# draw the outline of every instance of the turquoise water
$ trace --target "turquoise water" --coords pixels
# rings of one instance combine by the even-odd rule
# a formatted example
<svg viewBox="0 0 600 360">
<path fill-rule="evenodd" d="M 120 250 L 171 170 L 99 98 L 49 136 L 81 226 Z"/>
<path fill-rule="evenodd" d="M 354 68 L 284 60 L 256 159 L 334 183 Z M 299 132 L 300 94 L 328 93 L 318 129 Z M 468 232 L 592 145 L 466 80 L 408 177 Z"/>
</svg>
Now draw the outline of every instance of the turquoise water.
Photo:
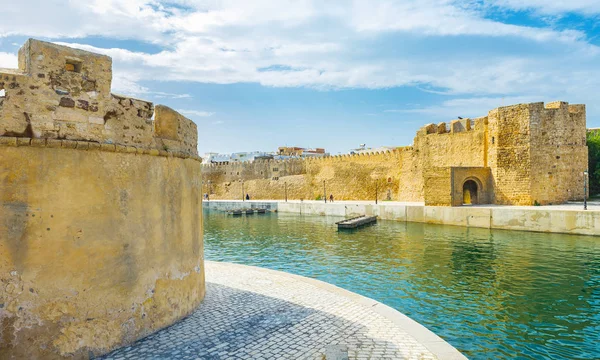
<svg viewBox="0 0 600 360">
<path fill-rule="evenodd" d="M 380 301 L 404 313 L 427 327 L 472 359 L 600 359 L 600 237 L 591 237 L 490 230 L 386 221 L 352 232 L 338 232 L 334 223 L 340 218 L 283 214 L 274 214 L 232 217 L 220 212 L 205 212 L 205 256 L 207 260 L 224 261 L 259 266 L 316 278 Z"/>
</svg>

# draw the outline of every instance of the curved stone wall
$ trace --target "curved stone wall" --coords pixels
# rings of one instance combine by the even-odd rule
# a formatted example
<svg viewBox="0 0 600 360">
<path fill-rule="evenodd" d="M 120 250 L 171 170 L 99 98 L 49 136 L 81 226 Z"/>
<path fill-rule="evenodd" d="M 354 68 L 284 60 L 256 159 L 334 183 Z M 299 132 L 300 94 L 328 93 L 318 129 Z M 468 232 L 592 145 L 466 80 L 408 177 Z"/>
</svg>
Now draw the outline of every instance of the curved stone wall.
<svg viewBox="0 0 600 360">
<path fill-rule="evenodd" d="M 203 258 L 200 161 L 195 157 L 155 150 L 141 150 L 131 147 L 62 140 L 14 138 L 0 138 L 0 359 L 60 358 L 64 357 L 87 358 L 129 343 L 190 314 L 201 302 L 205 293 Z"/>
</svg>

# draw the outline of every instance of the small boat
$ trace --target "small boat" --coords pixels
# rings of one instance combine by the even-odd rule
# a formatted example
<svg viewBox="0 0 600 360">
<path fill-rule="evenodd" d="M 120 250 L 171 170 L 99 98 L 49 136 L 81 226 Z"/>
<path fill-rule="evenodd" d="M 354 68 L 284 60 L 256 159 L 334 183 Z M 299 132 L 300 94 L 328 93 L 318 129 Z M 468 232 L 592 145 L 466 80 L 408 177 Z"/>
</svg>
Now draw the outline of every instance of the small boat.
<svg viewBox="0 0 600 360">
<path fill-rule="evenodd" d="M 377 216 L 370 216 L 362 215 L 360 216 L 343 220 L 336 223 L 338 225 L 338 229 L 352 229 L 369 224 L 375 223 L 377 220 Z"/>
</svg>

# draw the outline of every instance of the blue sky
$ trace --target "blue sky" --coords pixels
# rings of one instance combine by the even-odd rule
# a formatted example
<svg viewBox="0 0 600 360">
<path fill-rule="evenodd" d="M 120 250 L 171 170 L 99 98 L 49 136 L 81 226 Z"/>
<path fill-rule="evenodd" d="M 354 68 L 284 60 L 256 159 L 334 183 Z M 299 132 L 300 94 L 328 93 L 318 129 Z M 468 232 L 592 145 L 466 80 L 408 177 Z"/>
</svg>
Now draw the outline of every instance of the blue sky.
<svg viewBox="0 0 600 360">
<path fill-rule="evenodd" d="M 113 92 L 146 99 L 178 109 L 199 125 L 199 152 L 271 151 L 282 145 L 324 147 L 334 154 L 343 153 L 363 142 L 372 147 L 411 145 L 416 130 L 426 123 L 481 116 L 494 107 L 524 102 L 561 100 L 587 104 L 588 127 L 600 127 L 600 0 L 462 0 L 377 0 L 250 0 L 93 0 L 84 2 L 49 0 L 20 0 L 3 4 L 3 20 L 0 24 L 0 67 L 16 67 L 16 51 L 28 37 L 33 37 L 103 53 L 113 57 Z"/>
</svg>

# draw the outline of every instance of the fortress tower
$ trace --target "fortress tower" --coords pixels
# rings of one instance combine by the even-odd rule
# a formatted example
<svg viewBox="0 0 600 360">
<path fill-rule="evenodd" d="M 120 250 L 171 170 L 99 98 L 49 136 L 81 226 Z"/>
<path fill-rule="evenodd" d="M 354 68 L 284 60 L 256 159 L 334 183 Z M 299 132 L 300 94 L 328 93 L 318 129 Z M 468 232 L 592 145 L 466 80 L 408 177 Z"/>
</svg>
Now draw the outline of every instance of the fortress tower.
<svg viewBox="0 0 600 360">
<path fill-rule="evenodd" d="M 201 303 L 205 293 L 203 257 L 200 160 L 197 155 L 197 129 L 193 122 L 167 107 L 111 93 L 111 58 L 101 55 L 35 40 L 30 40 L 19 50 L 19 70 L 0 70 L 0 359 L 21 359 L 89 358 L 133 342 L 190 314 Z"/>
<path fill-rule="evenodd" d="M 428 125 L 421 129 L 415 139 L 414 154 L 421 165 L 424 178 L 424 198 L 426 205 L 498 204 L 511 205 L 556 204 L 583 198 L 583 173 L 587 168 L 586 121 L 584 105 L 570 105 L 564 102 L 522 104 L 498 108 L 490 111 L 486 117 L 453 121 L 449 124 Z"/>
</svg>

